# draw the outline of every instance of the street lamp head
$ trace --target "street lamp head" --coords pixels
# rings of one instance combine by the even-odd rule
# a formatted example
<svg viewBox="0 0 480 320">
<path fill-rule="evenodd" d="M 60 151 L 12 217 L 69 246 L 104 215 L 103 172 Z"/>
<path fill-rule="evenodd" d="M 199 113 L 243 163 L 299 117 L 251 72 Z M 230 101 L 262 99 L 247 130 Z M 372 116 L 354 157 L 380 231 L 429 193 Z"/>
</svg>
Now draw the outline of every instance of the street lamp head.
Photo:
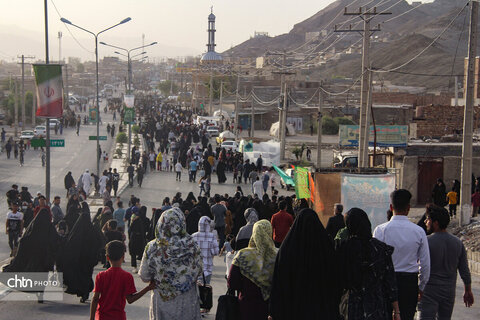
<svg viewBox="0 0 480 320">
<path fill-rule="evenodd" d="M 123 54 L 117 51 L 114 51 L 115 54 Z"/>
<path fill-rule="evenodd" d="M 157 42 L 153 42 L 149 45 L 153 45 L 157 44 Z"/>
<path fill-rule="evenodd" d="M 123 24 L 130 21 L 132 19 L 129 17 L 125 19 L 120 22 L 120 24 Z"/>
<path fill-rule="evenodd" d="M 100 44 L 104 45 L 108 45 L 104 42 L 100 42 Z"/>
<path fill-rule="evenodd" d="M 64 23 L 72 25 L 72 24 L 73 23 L 68 20 L 62 17 L 60 20 Z"/>
<path fill-rule="evenodd" d="M 143 52 L 138 55 L 143 55 L 147 53 L 146 51 Z"/>
</svg>

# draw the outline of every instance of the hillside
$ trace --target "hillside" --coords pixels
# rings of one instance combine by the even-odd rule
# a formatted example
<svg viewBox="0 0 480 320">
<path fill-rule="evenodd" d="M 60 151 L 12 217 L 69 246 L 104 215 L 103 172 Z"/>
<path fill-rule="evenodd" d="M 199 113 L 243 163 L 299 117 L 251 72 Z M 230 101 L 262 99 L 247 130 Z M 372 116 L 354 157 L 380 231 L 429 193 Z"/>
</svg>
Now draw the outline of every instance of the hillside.
<svg viewBox="0 0 480 320">
<path fill-rule="evenodd" d="M 223 54 L 236 57 L 259 57 L 272 50 L 292 50 L 301 47 L 297 52 L 308 50 L 315 52 L 321 52 L 330 45 L 337 35 L 342 37 L 334 44 L 336 52 L 342 52 L 361 37 L 355 33 L 345 34 L 334 34 L 333 30 L 336 24 L 339 28 L 362 28 L 363 24 L 361 18 L 343 15 L 343 10 L 347 5 L 349 12 L 357 11 L 359 6 L 369 3 L 370 7 L 380 4 L 377 8 L 377 12 L 390 11 L 393 15 L 384 15 L 374 18 L 371 26 L 381 25 L 381 31 L 374 34 L 384 39 L 380 42 L 372 43 L 372 62 L 375 67 L 388 69 L 402 64 L 413 57 L 430 43 L 457 16 L 454 22 L 433 47 L 429 49 L 416 60 L 398 71 L 432 74 L 451 74 L 453 65 L 453 74 L 463 74 L 463 58 L 466 53 L 468 35 L 469 15 L 468 6 L 460 15 L 456 16 L 468 0 L 439 0 L 424 4 L 415 9 L 405 1 L 385 0 L 338 0 L 305 20 L 296 24 L 289 33 L 274 37 L 252 38 L 228 50 Z M 353 78 L 360 73 L 360 57 L 344 55 L 337 60 L 321 67 L 317 67 L 311 72 L 329 75 L 342 75 Z M 384 78 L 392 81 L 397 84 L 423 84 L 432 89 L 438 89 L 449 85 L 449 79 L 430 77 L 420 77 L 398 74 L 384 74 Z M 321 38 L 306 43 L 306 35 L 310 32 L 323 32 L 327 32 L 327 39 Z"/>
</svg>

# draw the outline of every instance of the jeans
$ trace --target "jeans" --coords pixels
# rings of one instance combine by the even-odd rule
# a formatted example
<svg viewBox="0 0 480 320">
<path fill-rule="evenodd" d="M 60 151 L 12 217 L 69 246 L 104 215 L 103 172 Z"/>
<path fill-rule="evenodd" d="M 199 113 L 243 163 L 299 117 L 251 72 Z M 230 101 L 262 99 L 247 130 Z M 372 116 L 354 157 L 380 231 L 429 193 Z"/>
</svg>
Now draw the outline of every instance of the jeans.
<svg viewBox="0 0 480 320">
<path fill-rule="evenodd" d="M 196 171 L 191 171 L 190 176 L 190 182 L 195 182 L 196 178 L 196 175 L 197 171 L 195 170 Z"/>
<path fill-rule="evenodd" d="M 8 242 L 11 250 L 18 246 L 19 233 L 18 232 L 10 231 L 8 233 Z"/>
<path fill-rule="evenodd" d="M 129 174 L 129 184 L 132 188 L 134 182 L 134 178 L 133 180 L 134 177 L 133 174 Z"/>
<path fill-rule="evenodd" d="M 216 232 L 217 231 L 219 239 L 219 248 L 223 248 L 223 247 L 225 240 L 225 226 L 220 226 L 222 227 L 215 227 Z"/>
<path fill-rule="evenodd" d="M 176 172 L 176 179 L 177 181 L 181 181 L 181 172 Z"/>
</svg>

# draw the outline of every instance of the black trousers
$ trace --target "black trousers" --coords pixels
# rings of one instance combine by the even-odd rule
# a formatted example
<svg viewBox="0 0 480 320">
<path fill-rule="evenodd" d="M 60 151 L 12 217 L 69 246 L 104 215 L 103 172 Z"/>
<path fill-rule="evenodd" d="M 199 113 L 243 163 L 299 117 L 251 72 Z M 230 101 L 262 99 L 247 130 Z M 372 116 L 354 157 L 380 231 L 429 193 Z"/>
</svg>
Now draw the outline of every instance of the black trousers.
<svg viewBox="0 0 480 320">
<path fill-rule="evenodd" d="M 398 302 L 400 311 L 401 319 L 404 320 L 413 320 L 415 315 L 418 301 L 418 295 L 419 291 L 418 282 L 418 273 L 395 272 L 398 291 Z M 388 305 L 389 310 L 389 314 L 392 314 L 391 304 Z"/>
</svg>

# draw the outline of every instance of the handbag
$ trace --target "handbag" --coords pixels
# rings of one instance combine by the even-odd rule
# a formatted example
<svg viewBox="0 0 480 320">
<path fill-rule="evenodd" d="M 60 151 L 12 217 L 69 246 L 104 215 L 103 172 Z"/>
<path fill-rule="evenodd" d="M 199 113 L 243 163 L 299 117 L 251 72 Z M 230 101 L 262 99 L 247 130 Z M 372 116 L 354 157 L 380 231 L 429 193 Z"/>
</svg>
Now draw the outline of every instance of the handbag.
<svg viewBox="0 0 480 320">
<path fill-rule="evenodd" d="M 203 285 L 201 282 L 197 282 L 197 284 L 199 292 L 200 304 L 200 308 L 204 309 L 209 310 L 212 308 L 213 304 L 212 287 L 206 283 L 205 277 L 202 271 L 203 283 Z"/>
<path fill-rule="evenodd" d="M 233 292 L 229 289 L 226 294 L 219 297 L 218 302 L 215 320 L 239 320 L 239 310 L 238 299 Z"/>
</svg>

